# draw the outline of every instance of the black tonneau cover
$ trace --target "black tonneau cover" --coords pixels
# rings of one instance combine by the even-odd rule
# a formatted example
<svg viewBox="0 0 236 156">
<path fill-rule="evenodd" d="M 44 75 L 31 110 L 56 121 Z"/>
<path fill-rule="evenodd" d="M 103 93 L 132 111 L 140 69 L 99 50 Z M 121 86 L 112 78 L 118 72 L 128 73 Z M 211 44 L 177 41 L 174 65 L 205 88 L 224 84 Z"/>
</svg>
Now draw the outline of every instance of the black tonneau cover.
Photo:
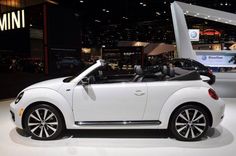
<svg viewBox="0 0 236 156">
<path fill-rule="evenodd" d="M 197 80 L 201 80 L 200 74 L 198 72 L 194 71 L 189 71 L 183 74 L 177 75 L 174 77 L 167 80 L 171 81 L 175 81 L 173 80 L 180 81 L 184 81 Z"/>
</svg>

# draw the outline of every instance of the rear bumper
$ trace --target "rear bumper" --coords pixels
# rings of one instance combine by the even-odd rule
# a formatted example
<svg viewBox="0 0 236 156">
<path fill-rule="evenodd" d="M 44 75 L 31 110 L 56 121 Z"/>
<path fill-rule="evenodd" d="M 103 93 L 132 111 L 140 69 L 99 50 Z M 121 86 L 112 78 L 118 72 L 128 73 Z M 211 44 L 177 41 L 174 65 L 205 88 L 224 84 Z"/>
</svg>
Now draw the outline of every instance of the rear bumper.
<svg viewBox="0 0 236 156">
<path fill-rule="evenodd" d="M 212 127 L 215 127 L 219 125 L 222 121 L 224 117 L 225 105 L 224 101 L 221 99 L 220 99 L 214 104 L 216 105 L 214 109 L 214 113 L 212 113 L 213 120 L 212 125 Z"/>
</svg>

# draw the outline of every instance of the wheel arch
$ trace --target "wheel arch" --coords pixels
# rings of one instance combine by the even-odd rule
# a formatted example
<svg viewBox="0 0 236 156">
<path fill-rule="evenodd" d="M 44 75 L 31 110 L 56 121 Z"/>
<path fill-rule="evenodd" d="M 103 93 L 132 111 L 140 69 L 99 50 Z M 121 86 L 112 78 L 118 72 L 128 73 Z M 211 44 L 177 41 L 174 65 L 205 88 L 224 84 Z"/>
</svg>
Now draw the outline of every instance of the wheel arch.
<svg viewBox="0 0 236 156">
<path fill-rule="evenodd" d="M 212 104 L 211 98 L 209 98 L 208 91 L 209 88 L 207 87 L 187 87 L 179 90 L 170 96 L 163 106 L 160 112 L 159 118 L 158 119 L 163 123 L 158 127 L 161 129 L 167 129 L 169 125 L 169 122 L 170 118 L 174 111 L 175 111 L 179 108 L 185 105 L 194 104 L 192 105 L 197 105 L 201 107 L 206 110 L 209 115 L 210 120 L 210 124 L 212 127 L 213 120 L 214 120 L 212 112 L 211 104 Z"/>
<path fill-rule="evenodd" d="M 209 118 L 209 124 L 211 128 L 213 122 L 213 118 L 211 113 L 209 109 L 210 108 L 208 108 L 204 105 L 198 102 L 192 101 L 188 101 L 190 102 L 186 102 L 176 107 L 172 112 L 169 118 L 168 123 L 168 128 L 170 124 L 170 120 L 172 119 L 173 115 L 176 111 L 182 107 L 189 105 L 195 105 L 200 107 L 205 110 L 206 110 L 207 113 Z"/>
<path fill-rule="evenodd" d="M 62 118 L 64 126 L 66 126 L 66 123 L 64 115 L 60 109 L 55 105 L 49 102 L 45 101 L 36 101 L 38 102 L 34 102 L 28 105 L 25 109 L 23 113 L 22 118 L 21 125 L 22 123 L 22 128 L 25 129 L 25 123 L 24 123 L 26 115 L 26 111 L 27 113 L 31 108 L 41 104 L 45 104 L 50 106 L 57 110 L 60 115 Z"/>
<path fill-rule="evenodd" d="M 46 88 L 34 88 L 32 89 L 26 90 L 24 91 L 24 95 L 20 102 L 20 106 L 19 104 L 18 107 L 23 109 L 24 110 L 22 116 L 20 116 L 20 120 L 22 120 L 18 123 L 21 124 L 21 127 L 24 128 L 23 121 L 24 123 L 23 117 L 30 107 L 40 104 L 48 104 L 56 109 L 60 113 L 62 114 L 65 122 L 65 127 L 68 129 L 73 129 L 74 127 L 74 115 L 72 105 L 65 97 L 58 92 L 54 90 Z"/>
</svg>

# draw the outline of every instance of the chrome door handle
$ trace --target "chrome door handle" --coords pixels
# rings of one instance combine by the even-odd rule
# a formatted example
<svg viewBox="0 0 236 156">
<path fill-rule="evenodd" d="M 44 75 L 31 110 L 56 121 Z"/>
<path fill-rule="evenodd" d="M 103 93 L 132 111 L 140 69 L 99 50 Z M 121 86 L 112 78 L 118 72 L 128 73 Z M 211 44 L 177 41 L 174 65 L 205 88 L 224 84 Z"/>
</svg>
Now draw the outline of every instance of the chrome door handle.
<svg viewBox="0 0 236 156">
<path fill-rule="evenodd" d="M 141 96 L 145 94 L 143 91 L 139 90 L 137 90 L 137 92 L 136 90 L 134 94 L 137 96 Z"/>
</svg>

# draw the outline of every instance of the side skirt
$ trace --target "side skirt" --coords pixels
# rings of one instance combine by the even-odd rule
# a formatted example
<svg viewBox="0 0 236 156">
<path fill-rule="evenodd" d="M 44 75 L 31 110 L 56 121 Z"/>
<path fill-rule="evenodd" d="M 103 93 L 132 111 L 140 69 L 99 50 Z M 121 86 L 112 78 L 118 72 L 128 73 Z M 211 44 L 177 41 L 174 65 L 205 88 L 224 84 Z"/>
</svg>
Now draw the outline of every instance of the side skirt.
<svg viewBox="0 0 236 156">
<path fill-rule="evenodd" d="M 157 120 L 141 120 L 137 121 L 76 121 L 75 124 L 79 126 L 131 126 L 148 125 L 160 125 L 161 123 L 161 121 Z"/>
</svg>

